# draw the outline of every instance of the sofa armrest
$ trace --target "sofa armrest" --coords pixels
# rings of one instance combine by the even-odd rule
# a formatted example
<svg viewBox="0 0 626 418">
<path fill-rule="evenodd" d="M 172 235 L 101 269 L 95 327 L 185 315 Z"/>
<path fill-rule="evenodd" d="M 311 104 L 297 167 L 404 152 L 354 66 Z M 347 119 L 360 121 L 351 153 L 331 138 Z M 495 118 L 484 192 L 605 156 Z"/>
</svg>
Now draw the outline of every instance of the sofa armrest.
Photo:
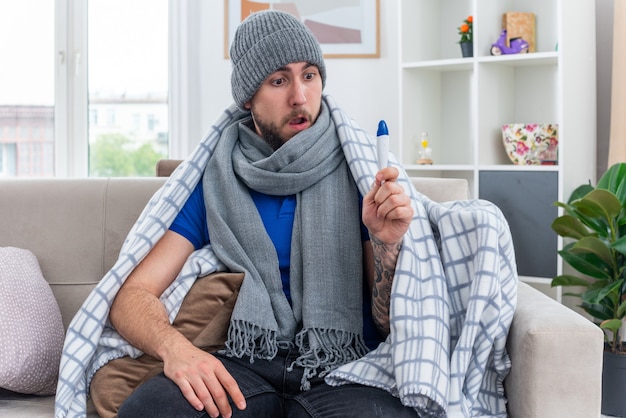
<svg viewBox="0 0 626 418">
<path fill-rule="evenodd" d="M 432 200 L 436 202 L 443 202 L 455 200 L 464 200 L 469 198 L 469 184 L 467 180 L 460 178 L 441 178 L 419 177 L 412 177 L 411 180 L 415 188 L 421 193 L 427 196 Z"/>
<path fill-rule="evenodd" d="M 184 160 L 174 159 L 162 159 L 156 162 L 156 177 L 169 177 L 172 173 L 180 164 Z"/>
<path fill-rule="evenodd" d="M 518 302 L 507 344 L 512 363 L 511 373 L 504 381 L 509 404 L 509 413 L 511 418 L 520 417 L 526 418 L 563 416 L 587 418 L 600 416 L 603 351 L 604 340 L 602 331 L 594 324 L 579 314 L 524 283 L 520 283 L 518 290 Z"/>
</svg>

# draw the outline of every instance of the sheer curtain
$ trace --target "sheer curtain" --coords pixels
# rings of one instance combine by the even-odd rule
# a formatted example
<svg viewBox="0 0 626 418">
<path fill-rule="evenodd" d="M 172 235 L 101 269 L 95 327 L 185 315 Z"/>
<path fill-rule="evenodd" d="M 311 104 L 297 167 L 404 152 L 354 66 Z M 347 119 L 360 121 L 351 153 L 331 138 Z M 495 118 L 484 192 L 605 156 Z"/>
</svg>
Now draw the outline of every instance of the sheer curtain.
<svg viewBox="0 0 626 418">
<path fill-rule="evenodd" d="M 618 162 L 626 162 L 626 43 L 620 41 L 626 38 L 626 26 L 622 23 L 626 21 L 626 1 L 622 0 L 614 0 L 614 25 L 612 73 L 611 110 L 610 139 L 608 159 L 608 167 Z"/>
</svg>

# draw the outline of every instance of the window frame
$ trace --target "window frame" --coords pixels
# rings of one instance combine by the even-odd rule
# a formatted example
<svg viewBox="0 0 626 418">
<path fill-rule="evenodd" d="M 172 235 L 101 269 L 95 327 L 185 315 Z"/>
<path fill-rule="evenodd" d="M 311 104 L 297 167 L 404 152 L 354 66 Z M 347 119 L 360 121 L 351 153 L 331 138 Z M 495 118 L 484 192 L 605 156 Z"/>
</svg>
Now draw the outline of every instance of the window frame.
<svg viewBox="0 0 626 418">
<path fill-rule="evenodd" d="M 54 153 L 55 177 L 89 177 L 89 145 L 88 136 L 89 124 L 88 61 L 88 0 L 55 0 L 55 102 L 54 106 L 55 128 L 55 148 Z M 181 158 L 187 155 L 187 141 L 181 140 L 188 137 L 188 107 L 190 90 L 187 82 L 189 41 L 194 42 L 193 38 L 187 35 L 187 26 L 193 12 L 187 1 L 168 0 L 168 115 L 169 119 L 168 152 L 170 158 Z"/>
</svg>

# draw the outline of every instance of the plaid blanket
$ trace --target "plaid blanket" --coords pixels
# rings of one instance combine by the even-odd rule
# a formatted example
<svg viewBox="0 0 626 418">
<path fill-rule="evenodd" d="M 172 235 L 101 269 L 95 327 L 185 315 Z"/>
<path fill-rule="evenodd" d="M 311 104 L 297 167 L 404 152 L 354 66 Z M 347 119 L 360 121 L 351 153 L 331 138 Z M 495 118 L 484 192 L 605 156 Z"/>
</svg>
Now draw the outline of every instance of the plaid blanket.
<svg viewBox="0 0 626 418">
<path fill-rule="evenodd" d="M 391 154 L 390 163 L 401 170 L 399 181 L 411 196 L 415 217 L 404 239 L 392 290 L 391 313 L 391 335 L 378 348 L 359 360 L 340 367 L 327 377 L 327 383 L 336 385 L 354 382 L 384 388 L 407 405 L 414 407 L 420 416 L 506 416 L 503 381 L 510 369 L 510 361 L 504 345 L 516 305 L 517 277 L 512 243 L 506 220 L 494 205 L 481 200 L 462 201 L 444 205 L 432 202 L 413 188 L 409 177 Z M 195 150 L 150 200 L 124 242 L 118 260 L 87 298 L 68 328 L 61 361 L 55 408 L 56 418 L 85 416 L 89 384 L 96 371 L 110 360 L 127 355 L 137 357 L 142 353 L 121 338 L 107 321 L 110 305 L 124 280 L 166 231 L 198 182 L 223 129 L 239 114 L 234 104 L 224 112 Z M 355 182 L 363 195 L 369 190 L 377 170 L 375 140 L 344 113 L 329 96 L 325 96 Z M 185 295 L 197 276 L 225 269 L 208 246 L 192 253 L 175 282 L 161 296 L 172 322 Z"/>
</svg>

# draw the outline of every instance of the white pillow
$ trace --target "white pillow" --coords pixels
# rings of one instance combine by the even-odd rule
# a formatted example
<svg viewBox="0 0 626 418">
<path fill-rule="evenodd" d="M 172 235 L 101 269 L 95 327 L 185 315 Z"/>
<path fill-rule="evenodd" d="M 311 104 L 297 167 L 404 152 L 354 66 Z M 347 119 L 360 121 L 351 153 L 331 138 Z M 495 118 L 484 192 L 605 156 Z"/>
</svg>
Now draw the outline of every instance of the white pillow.
<svg viewBox="0 0 626 418">
<path fill-rule="evenodd" d="M 0 247 L 0 387 L 15 392 L 40 395 L 51 395 L 55 393 L 60 359 L 64 338 L 64 330 L 60 310 L 52 292 L 41 271 L 35 255 L 27 250 L 10 247 Z"/>
</svg>

